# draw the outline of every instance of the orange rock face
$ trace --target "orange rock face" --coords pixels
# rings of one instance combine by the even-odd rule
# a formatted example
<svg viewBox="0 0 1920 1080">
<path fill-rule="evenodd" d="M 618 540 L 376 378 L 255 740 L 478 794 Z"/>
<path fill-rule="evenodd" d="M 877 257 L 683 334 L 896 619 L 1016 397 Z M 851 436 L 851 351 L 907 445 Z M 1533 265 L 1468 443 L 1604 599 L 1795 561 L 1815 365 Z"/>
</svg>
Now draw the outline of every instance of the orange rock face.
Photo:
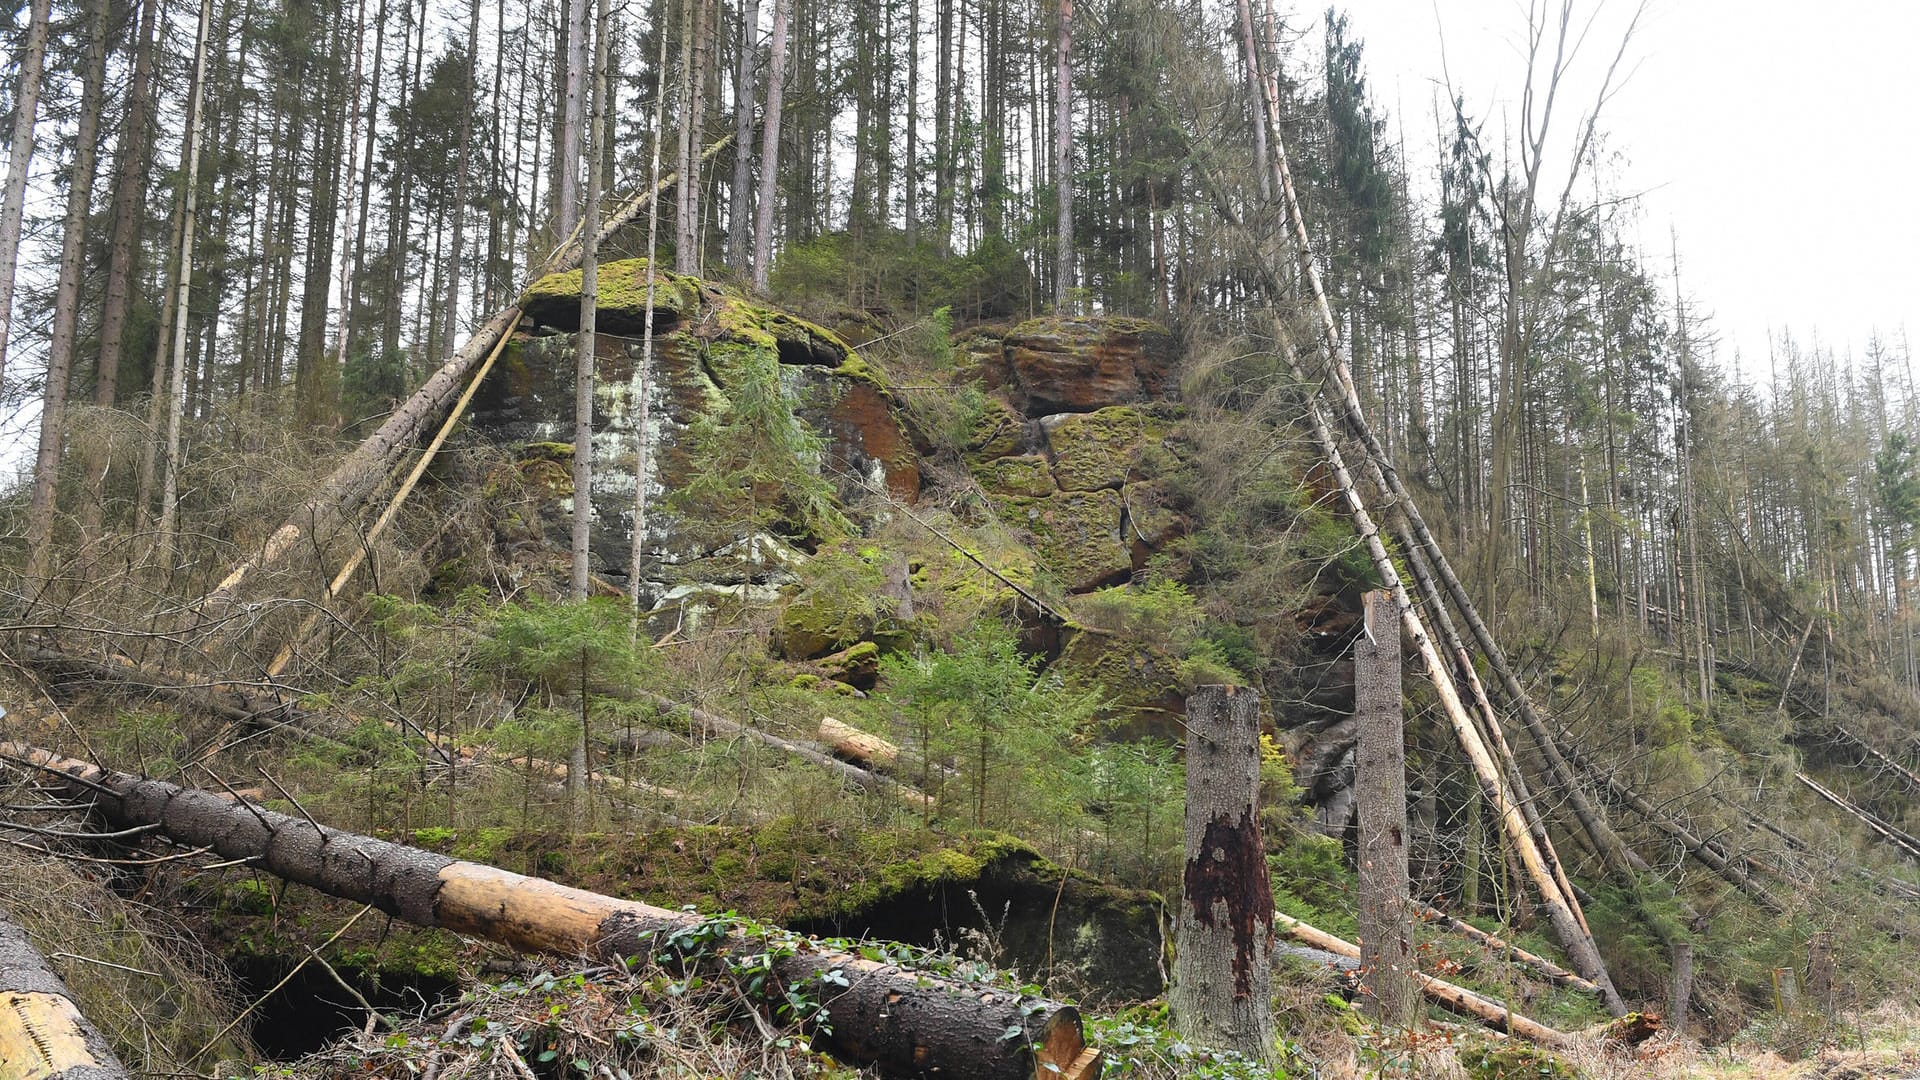
<svg viewBox="0 0 1920 1080">
<path fill-rule="evenodd" d="M 1134 403 L 1161 397 L 1171 389 L 1176 356 L 1172 336 L 1146 320 L 1107 317 L 1095 319 L 1043 318 L 1022 323 L 1008 332 L 1003 342 L 1002 373 L 985 381 L 1004 386 L 1016 407 L 1029 417 L 1064 412 L 1086 412 L 1113 405 Z"/>
</svg>

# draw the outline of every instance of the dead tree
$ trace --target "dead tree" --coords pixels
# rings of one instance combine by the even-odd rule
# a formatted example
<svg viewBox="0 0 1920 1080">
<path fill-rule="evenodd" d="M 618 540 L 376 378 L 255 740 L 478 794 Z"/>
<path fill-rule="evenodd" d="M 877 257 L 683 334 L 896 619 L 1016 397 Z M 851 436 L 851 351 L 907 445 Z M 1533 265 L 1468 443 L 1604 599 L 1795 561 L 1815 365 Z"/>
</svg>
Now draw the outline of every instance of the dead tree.
<svg viewBox="0 0 1920 1080">
<path fill-rule="evenodd" d="M 1188 700 L 1185 841 L 1186 860 L 1181 899 L 1177 906 L 1175 967 L 1169 1000 L 1176 1028 L 1183 1037 L 1204 1045 L 1237 1051 L 1257 1060 L 1272 1058 L 1276 1035 L 1271 1005 L 1271 958 L 1274 945 L 1273 901 L 1258 815 L 1260 695 L 1243 687 L 1204 686 Z"/>
<path fill-rule="evenodd" d="M 115 772 L 23 744 L 0 742 L 0 754 L 60 777 L 76 797 L 89 799 L 115 827 L 154 825 L 176 844 L 207 851 L 417 924 L 485 938 L 525 951 L 615 959 L 657 953 L 667 936 L 703 925 L 704 916 L 614 898 L 321 825 L 307 817 L 281 814 L 204 791 Z M 815 1041 L 838 1058 L 902 1078 L 932 1072 L 991 1080 L 1095 1080 L 1101 1069 L 1101 1054 L 1085 1045 L 1079 1013 L 1073 1006 L 983 984 L 964 983 L 802 941 L 793 950 L 774 949 L 773 971 L 785 987 L 810 987 L 830 1011 L 832 1029 L 815 1031 Z M 743 956 L 768 952 L 765 940 L 733 928 L 720 949 Z"/>
<path fill-rule="evenodd" d="M 0 1076 L 25 1080 L 128 1080 L 129 1075 L 97 1028 L 80 1011 L 64 983 L 37 950 L 25 933 L 0 911 Z"/>
<path fill-rule="evenodd" d="M 1379 1023 L 1390 1028 L 1407 1028 L 1413 1023 L 1417 999 L 1410 974 L 1415 969 L 1409 909 L 1405 759 L 1399 625 L 1391 595 L 1375 589 L 1364 596 L 1363 633 L 1355 643 L 1354 711 L 1360 740 L 1354 781 L 1359 821 L 1359 846 L 1357 857 L 1359 907 L 1357 921 L 1362 954 L 1361 983 L 1368 1010 Z"/>
</svg>

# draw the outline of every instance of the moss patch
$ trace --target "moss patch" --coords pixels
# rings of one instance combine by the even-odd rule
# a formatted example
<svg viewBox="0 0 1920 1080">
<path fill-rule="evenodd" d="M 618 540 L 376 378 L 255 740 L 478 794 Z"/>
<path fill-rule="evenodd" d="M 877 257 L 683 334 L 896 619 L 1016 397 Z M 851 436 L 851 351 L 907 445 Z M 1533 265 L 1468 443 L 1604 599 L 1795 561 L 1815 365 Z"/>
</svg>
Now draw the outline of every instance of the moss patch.
<svg viewBox="0 0 1920 1080">
<path fill-rule="evenodd" d="M 596 327 L 618 335 L 644 331 L 647 294 L 647 259 L 632 259 L 601 263 L 597 271 Z M 544 276 L 530 285 L 519 301 L 526 315 L 538 323 L 569 331 L 578 329 L 578 309 L 582 284 L 582 272 L 578 269 Z M 654 310 L 657 330 L 660 325 L 686 319 L 699 305 L 700 280 L 659 269 L 655 275 Z"/>
<path fill-rule="evenodd" d="M 1139 409 L 1126 406 L 1113 406 L 1090 413 L 1068 415 L 1048 430 L 1047 439 L 1052 458 L 1052 474 L 1062 491 L 1083 491 L 1117 488 L 1134 476 L 1136 462 L 1147 443 L 1165 434 Z"/>
<path fill-rule="evenodd" d="M 1124 580 L 1132 573 L 1131 556 L 1120 535 L 1121 499 L 1117 491 L 1103 490 L 1091 492 L 1064 492 L 1045 498 L 1008 498 L 997 507 L 997 513 L 1006 524 L 1026 531 L 1032 538 L 1040 566 L 1054 575 L 1068 592 L 1085 592 Z"/>
<path fill-rule="evenodd" d="M 1054 478 L 1044 458 L 1030 455 L 999 458 L 974 465 L 970 471 L 989 494 L 1008 496 L 1045 497 L 1052 495 L 1056 490 Z"/>
</svg>

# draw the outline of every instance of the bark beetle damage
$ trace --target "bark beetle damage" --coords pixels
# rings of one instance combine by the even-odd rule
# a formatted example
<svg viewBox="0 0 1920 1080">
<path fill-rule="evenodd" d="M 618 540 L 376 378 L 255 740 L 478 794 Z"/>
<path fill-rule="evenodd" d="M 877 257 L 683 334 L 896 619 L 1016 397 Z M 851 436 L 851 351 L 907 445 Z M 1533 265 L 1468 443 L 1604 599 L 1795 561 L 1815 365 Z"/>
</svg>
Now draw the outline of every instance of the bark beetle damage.
<svg viewBox="0 0 1920 1080">
<path fill-rule="evenodd" d="M 1216 903 L 1225 907 L 1224 923 L 1234 937 L 1235 997 L 1244 998 L 1250 994 L 1253 964 L 1265 962 L 1264 955 L 1255 956 L 1256 943 L 1265 943 L 1269 952 L 1274 938 L 1273 915 L 1274 908 L 1260 829 L 1249 813 L 1244 813 L 1236 824 L 1218 813 L 1208 822 L 1198 855 L 1186 864 L 1183 893 L 1199 924 L 1215 929 L 1224 928 L 1214 913 Z"/>
</svg>

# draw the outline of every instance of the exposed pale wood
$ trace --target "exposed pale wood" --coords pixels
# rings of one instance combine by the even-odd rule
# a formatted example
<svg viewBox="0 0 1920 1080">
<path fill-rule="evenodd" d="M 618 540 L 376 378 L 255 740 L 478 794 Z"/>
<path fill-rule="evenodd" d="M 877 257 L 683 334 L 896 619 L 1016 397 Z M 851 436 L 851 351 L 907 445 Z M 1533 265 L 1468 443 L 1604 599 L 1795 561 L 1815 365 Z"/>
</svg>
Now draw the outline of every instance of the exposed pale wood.
<svg viewBox="0 0 1920 1080">
<path fill-rule="evenodd" d="M 0 1076 L 10 1080 L 127 1080 L 129 1074 L 97 1028 L 82 1014 L 66 986 L 24 932 L 0 910 Z"/>
<path fill-rule="evenodd" d="M 1572 1044 L 1571 1036 L 1515 1012 L 1508 1008 L 1466 989 L 1424 973 L 1416 972 L 1414 976 L 1424 996 L 1449 1009 L 1475 1018 L 1493 1028 L 1546 1046 L 1565 1049 Z M 1360 946 L 1321 930 L 1283 913 L 1275 912 L 1275 926 L 1310 947 L 1357 960 L 1361 954 Z"/>
<path fill-rule="evenodd" d="M 614 898 L 320 825 L 308 819 L 223 800 L 208 792 L 115 772 L 28 745 L 4 742 L 0 754 L 34 764 L 66 781 L 75 795 L 87 797 L 114 826 L 157 825 L 171 839 L 355 902 L 367 903 L 411 923 L 469 933 L 525 950 L 616 958 L 657 952 L 665 936 L 703 924 L 704 916 Z M 1070 1005 L 884 964 L 808 941 L 788 954 L 774 953 L 774 971 L 788 987 L 812 987 L 831 1011 L 832 1030 L 815 1032 L 815 1040 L 840 1059 L 902 1077 L 936 1073 L 990 1080 L 1048 1080 L 1062 1076 L 1098 1077 L 1098 1054 L 1089 1059 L 1078 1012 Z M 732 930 L 722 947 L 735 952 L 765 952 L 765 945 L 747 933 Z"/>
<path fill-rule="evenodd" d="M 1475 941 L 1491 952 L 1510 959 L 1528 968 L 1535 974 L 1556 985 L 1599 996 L 1600 988 L 1593 983 L 1543 957 L 1515 945 L 1429 904 L 1414 902 L 1413 911 L 1426 922 Z"/>
<path fill-rule="evenodd" d="M 898 762 L 899 748 L 887 740 L 848 725 L 832 717 L 823 717 L 819 726 L 819 739 L 836 753 L 871 767 L 893 767 Z"/>
</svg>

